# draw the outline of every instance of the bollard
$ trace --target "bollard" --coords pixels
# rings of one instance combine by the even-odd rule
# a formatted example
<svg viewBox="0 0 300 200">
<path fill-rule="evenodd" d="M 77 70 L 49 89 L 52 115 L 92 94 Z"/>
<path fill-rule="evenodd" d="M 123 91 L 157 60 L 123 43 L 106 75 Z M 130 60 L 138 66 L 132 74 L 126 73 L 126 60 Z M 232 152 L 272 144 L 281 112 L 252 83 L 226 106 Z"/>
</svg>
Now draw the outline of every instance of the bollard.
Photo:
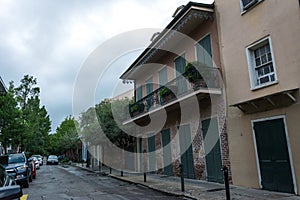
<svg viewBox="0 0 300 200">
<path fill-rule="evenodd" d="M 144 172 L 144 182 L 146 182 L 146 172 Z"/>
<path fill-rule="evenodd" d="M 179 166 L 180 167 L 181 181 L 181 191 L 184 192 L 185 191 L 184 178 L 184 174 L 183 165 L 181 162 Z"/>
<path fill-rule="evenodd" d="M 99 167 L 99 172 L 102 172 L 102 164 L 100 160 L 98 161 Z"/>
<path fill-rule="evenodd" d="M 109 171 L 110 175 L 112 172 L 112 168 L 110 166 Z"/>
<path fill-rule="evenodd" d="M 230 190 L 229 186 L 228 173 L 228 168 L 225 166 L 224 165 L 222 170 L 224 174 L 224 179 L 226 194 L 226 200 L 230 200 Z"/>
<path fill-rule="evenodd" d="M 123 170 L 121 170 L 121 177 L 123 177 Z"/>
</svg>

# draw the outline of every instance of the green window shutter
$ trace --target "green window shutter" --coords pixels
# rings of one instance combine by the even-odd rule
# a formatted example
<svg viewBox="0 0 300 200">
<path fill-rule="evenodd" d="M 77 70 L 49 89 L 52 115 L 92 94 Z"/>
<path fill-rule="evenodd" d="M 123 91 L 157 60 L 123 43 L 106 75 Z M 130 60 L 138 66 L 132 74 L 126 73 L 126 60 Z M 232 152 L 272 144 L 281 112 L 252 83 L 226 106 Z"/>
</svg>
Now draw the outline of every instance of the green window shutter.
<svg viewBox="0 0 300 200">
<path fill-rule="evenodd" d="M 142 99 L 142 86 L 139 86 L 136 90 L 136 101 L 140 101 L 138 100 Z"/>
<path fill-rule="evenodd" d="M 183 72 L 184 74 L 186 64 L 185 55 L 184 55 L 177 57 L 174 62 L 175 62 L 176 76 L 180 76 Z"/>
<path fill-rule="evenodd" d="M 165 67 L 159 71 L 159 82 L 160 86 L 161 86 L 166 84 L 168 80 L 167 79 L 167 68 Z"/>
<path fill-rule="evenodd" d="M 151 78 L 147 80 L 146 83 L 146 95 L 151 94 L 149 93 L 153 92 L 153 78 Z"/>
<path fill-rule="evenodd" d="M 212 57 L 211 40 L 210 35 L 208 35 L 205 37 L 197 43 L 196 47 L 197 61 L 206 65 L 209 67 L 211 67 L 213 66 Z"/>
<path fill-rule="evenodd" d="M 175 62 L 176 77 L 180 77 L 185 71 L 186 61 L 184 57 L 184 55 L 181 56 L 176 58 L 174 62 Z M 181 94 L 187 91 L 187 80 L 184 78 L 178 78 L 176 82 L 177 90 L 178 94 Z"/>
</svg>

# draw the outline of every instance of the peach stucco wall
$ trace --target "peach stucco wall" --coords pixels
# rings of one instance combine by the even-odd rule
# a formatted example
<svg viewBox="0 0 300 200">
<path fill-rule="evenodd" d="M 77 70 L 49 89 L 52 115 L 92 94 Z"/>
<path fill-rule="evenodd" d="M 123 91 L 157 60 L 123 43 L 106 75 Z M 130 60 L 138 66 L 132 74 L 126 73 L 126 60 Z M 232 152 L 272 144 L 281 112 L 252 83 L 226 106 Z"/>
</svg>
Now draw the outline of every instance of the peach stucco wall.
<svg viewBox="0 0 300 200">
<path fill-rule="evenodd" d="M 299 195 L 300 188 L 299 185 L 300 177 L 300 148 L 299 144 L 300 138 L 300 130 L 299 123 L 300 115 L 299 92 L 295 96 L 298 101 L 294 104 L 288 107 L 274 109 L 270 111 L 253 114 L 245 114 L 236 107 L 231 107 L 231 105 L 286 90 L 299 88 L 300 84 L 300 13 L 298 0 L 290 0 L 286 1 L 278 0 L 265 0 L 246 12 L 242 13 L 239 0 L 215 0 L 216 10 L 218 21 L 218 25 L 222 67 L 225 73 L 226 85 L 227 107 L 227 127 L 233 184 L 250 187 L 259 188 L 259 179 L 251 120 L 262 119 L 277 116 L 281 116 L 285 117 L 291 152 L 292 161 L 292 165 L 296 182 L 296 190 Z M 278 83 L 267 87 L 255 90 L 251 90 L 247 62 L 246 51 L 246 47 L 267 36 L 271 38 L 273 49 L 273 58 L 276 66 Z"/>
</svg>

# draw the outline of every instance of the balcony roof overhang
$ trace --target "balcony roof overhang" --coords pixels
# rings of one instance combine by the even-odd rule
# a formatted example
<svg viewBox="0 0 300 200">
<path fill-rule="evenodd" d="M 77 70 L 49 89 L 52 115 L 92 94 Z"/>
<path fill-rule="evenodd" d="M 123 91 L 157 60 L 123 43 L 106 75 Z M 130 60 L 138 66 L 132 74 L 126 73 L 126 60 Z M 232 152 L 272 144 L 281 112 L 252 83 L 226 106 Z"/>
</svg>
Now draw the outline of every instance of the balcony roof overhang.
<svg viewBox="0 0 300 200">
<path fill-rule="evenodd" d="M 214 8 L 214 4 L 206 4 L 191 2 L 189 2 L 173 19 L 166 27 L 152 42 L 139 56 L 120 77 L 122 79 L 134 79 L 134 75 L 140 66 L 147 63 L 147 61 L 157 53 L 159 49 L 163 49 L 162 46 L 166 44 L 174 35 L 174 31 L 176 31 L 187 34 L 191 31 L 196 27 L 205 21 L 213 18 Z"/>
<path fill-rule="evenodd" d="M 285 107 L 289 106 L 297 102 L 296 93 L 297 92 L 299 92 L 299 88 L 293 88 L 295 89 L 280 91 L 280 92 L 265 96 L 254 99 L 249 100 L 230 105 L 232 107 L 236 107 L 246 114 L 248 114 L 266 111 L 278 108 Z"/>
</svg>

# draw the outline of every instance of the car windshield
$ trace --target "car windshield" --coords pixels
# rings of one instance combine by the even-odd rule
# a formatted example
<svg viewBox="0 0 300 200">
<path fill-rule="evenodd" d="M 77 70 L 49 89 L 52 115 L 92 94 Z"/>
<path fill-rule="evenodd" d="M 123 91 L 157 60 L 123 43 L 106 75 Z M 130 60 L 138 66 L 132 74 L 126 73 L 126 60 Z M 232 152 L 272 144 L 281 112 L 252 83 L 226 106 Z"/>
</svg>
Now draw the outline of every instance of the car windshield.
<svg viewBox="0 0 300 200">
<path fill-rule="evenodd" d="M 25 159 L 23 155 L 19 154 L 13 154 L 9 155 L 8 163 L 16 163 L 25 162 Z"/>
<path fill-rule="evenodd" d="M 49 159 L 57 159 L 57 156 L 51 155 L 50 154 Z"/>
</svg>

